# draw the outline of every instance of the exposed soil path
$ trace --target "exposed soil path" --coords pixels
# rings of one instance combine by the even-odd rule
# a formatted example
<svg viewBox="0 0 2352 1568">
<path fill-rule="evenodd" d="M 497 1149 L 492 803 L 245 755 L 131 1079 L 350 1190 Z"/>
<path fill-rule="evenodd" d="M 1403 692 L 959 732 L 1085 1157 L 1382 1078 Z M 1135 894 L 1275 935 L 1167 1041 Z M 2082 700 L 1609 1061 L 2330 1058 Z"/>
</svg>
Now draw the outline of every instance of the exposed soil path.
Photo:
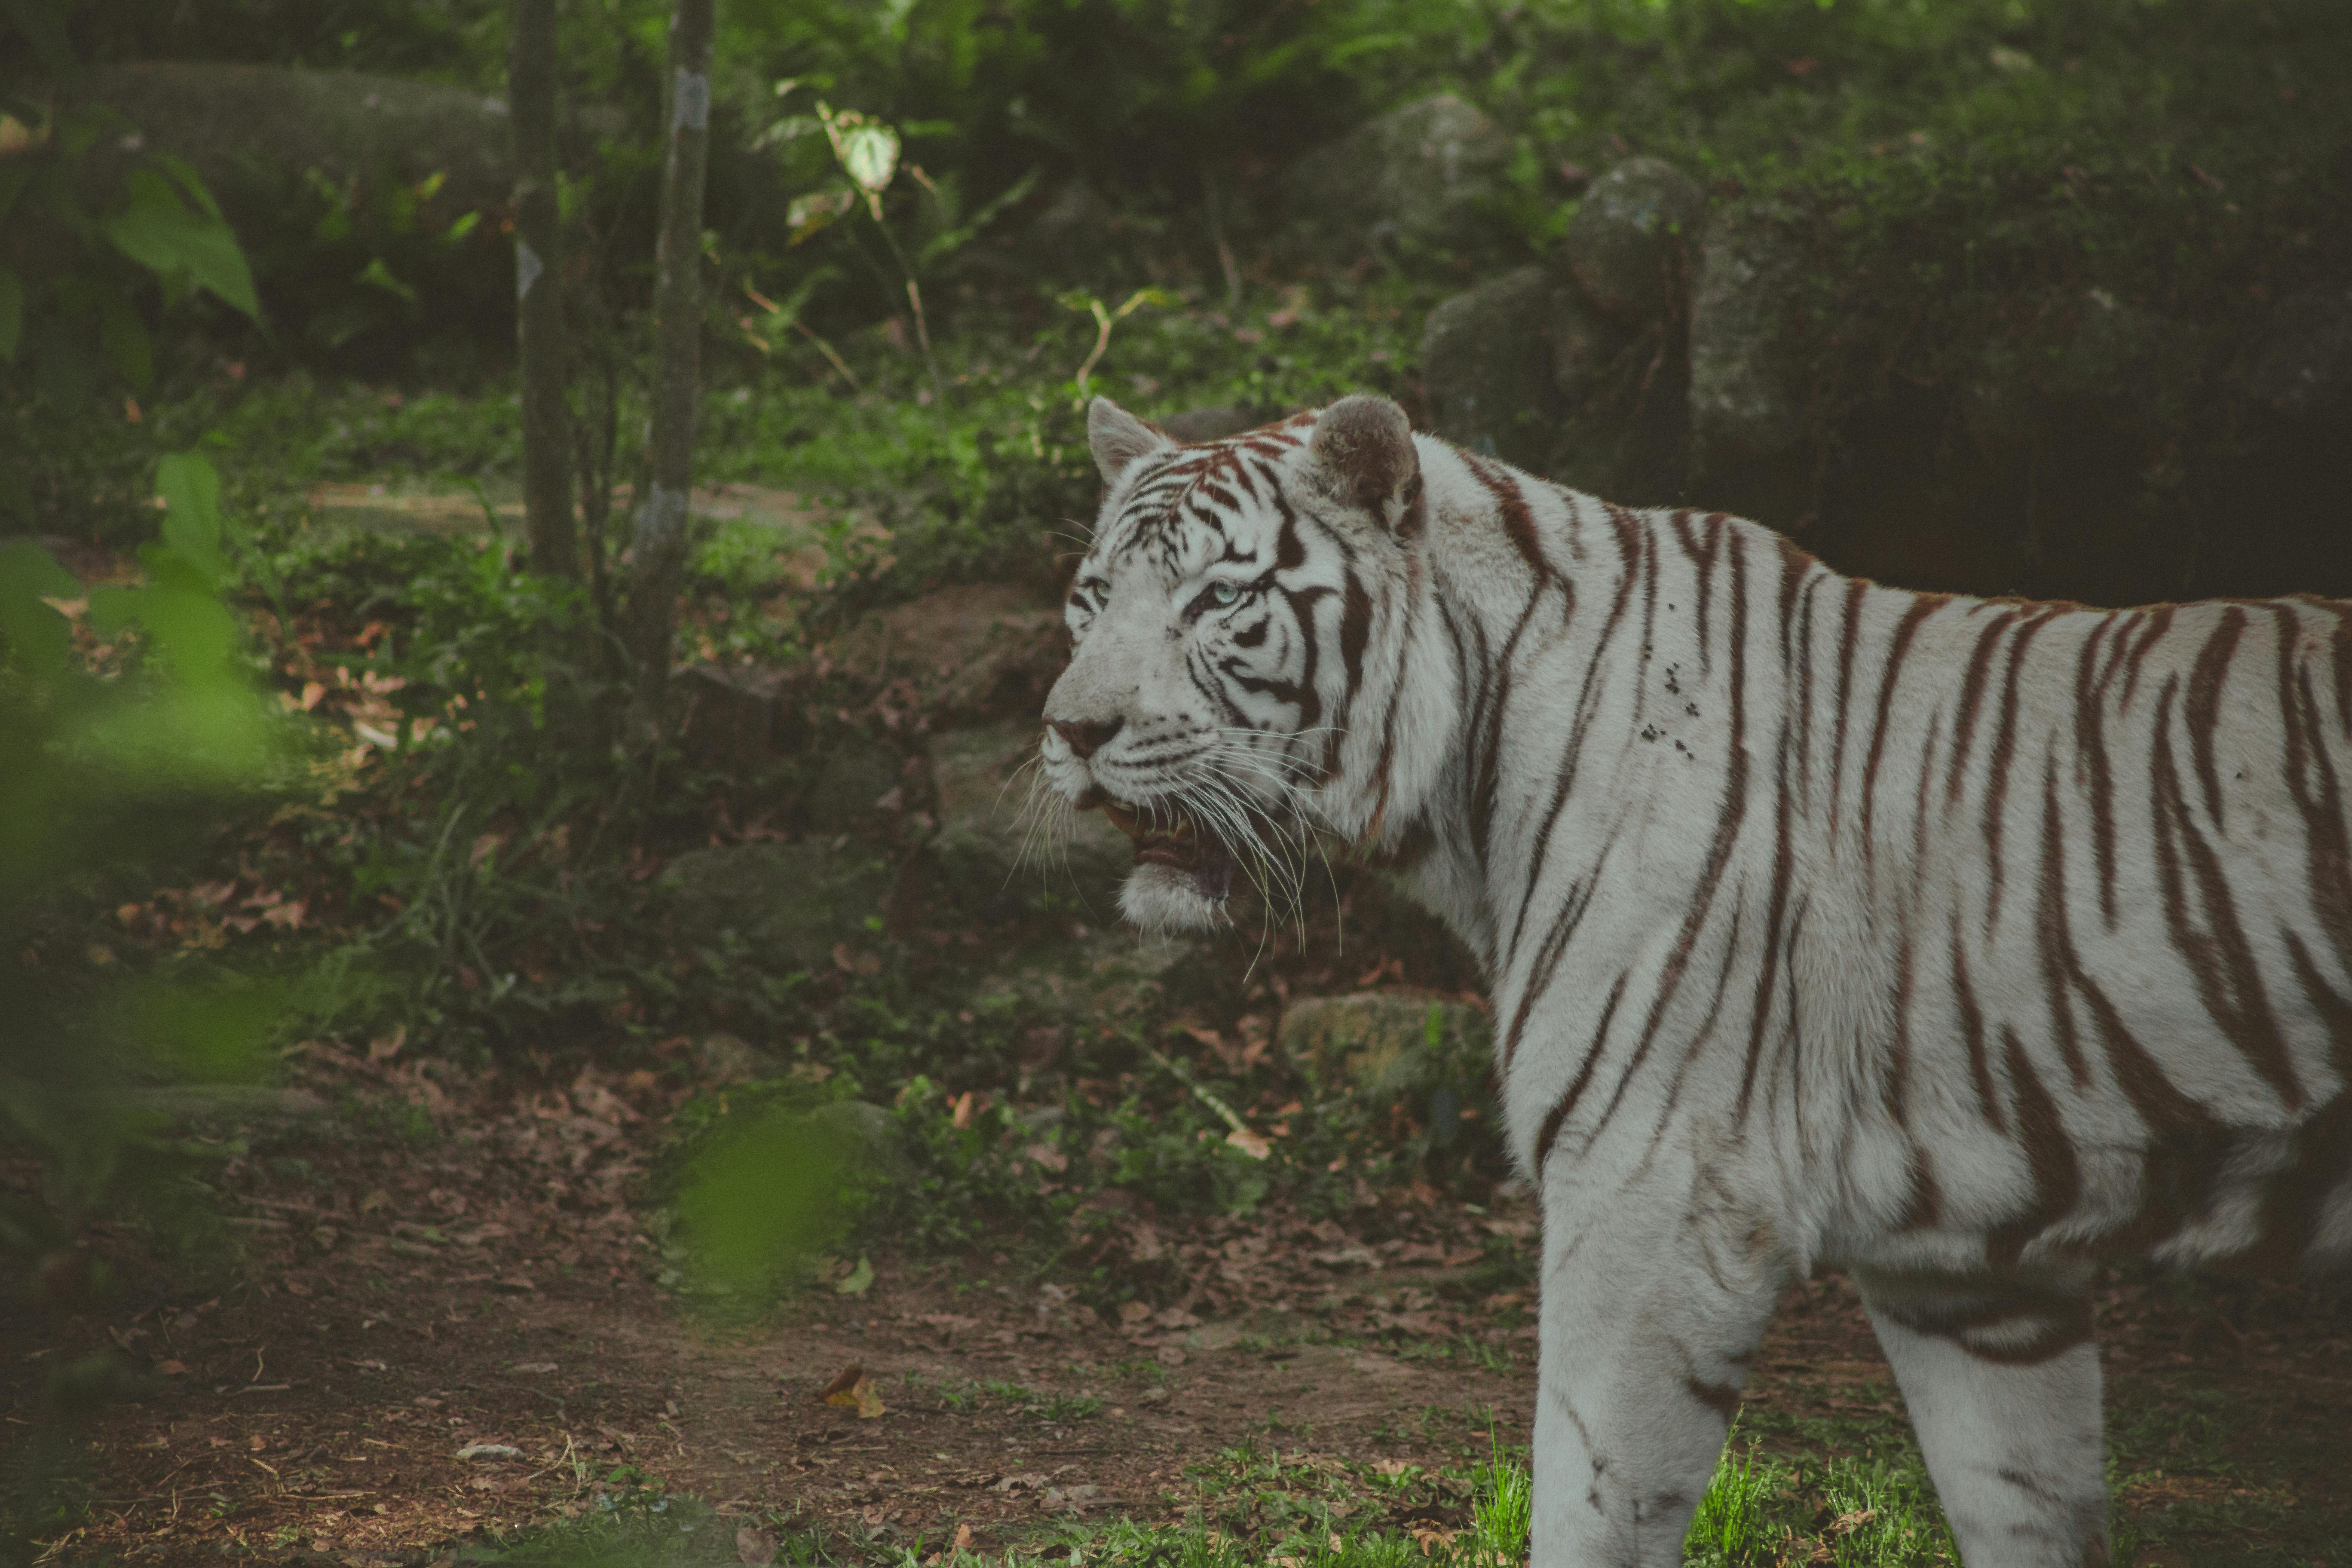
<svg viewBox="0 0 2352 1568">
<path fill-rule="evenodd" d="M 1282 1215 L 1161 1225 L 1193 1304 L 1108 1319 L 1059 1284 L 1020 1280 L 1000 1255 L 916 1268 L 882 1257 L 862 1295 L 813 1294 L 756 1332 L 714 1331 L 656 1283 L 661 1262 L 627 1199 L 648 1125 L 614 1090 L 584 1079 L 567 1094 L 542 1093 L 421 1150 L 317 1122 L 230 1162 L 224 1182 L 243 1259 L 217 1294 L 122 1292 L 107 1311 L 60 1322 L 8 1321 L 5 1405 L 12 1432 L 29 1433 L 45 1366 L 116 1346 L 152 1370 L 146 1397 L 108 1407 L 83 1430 L 90 1514 L 58 1555 L 172 1563 L 236 1548 L 276 1560 L 327 1552 L 346 1563 L 432 1563 L 470 1536 L 564 1517 L 647 1488 L 702 1497 L 722 1513 L 894 1543 L 1016 1544 L 1059 1518 L 1171 1520 L 1194 1499 L 1185 1468 L 1243 1443 L 1317 1460 L 1457 1463 L 1467 1447 L 1526 1441 L 1534 1390 L 1528 1291 L 1475 1284 L 1491 1238 L 1530 1232 L 1526 1208 L 1419 1205 L 1380 1215 L 1382 1243 Z M 2343 1300 L 2272 1286 L 2216 1290 L 2118 1284 L 2101 1301 L 2111 1400 L 2131 1514 L 2179 1521 L 2211 1550 L 2152 1549 L 2141 1562 L 2352 1562 L 2352 1311 Z M 1831 1279 L 1794 1289 L 1758 1363 L 1741 1429 L 1788 1453 L 1825 1457 L 1824 1444 L 1900 1443 L 1900 1407 L 1848 1286 Z M 818 1399 L 850 1367 L 861 1368 L 876 1415 Z M 2313 1544 L 2278 1556 L 2280 1520 L 2310 1525 Z M 1444 1509 L 1394 1523 L 1443 1531 Z"/>
</svg>

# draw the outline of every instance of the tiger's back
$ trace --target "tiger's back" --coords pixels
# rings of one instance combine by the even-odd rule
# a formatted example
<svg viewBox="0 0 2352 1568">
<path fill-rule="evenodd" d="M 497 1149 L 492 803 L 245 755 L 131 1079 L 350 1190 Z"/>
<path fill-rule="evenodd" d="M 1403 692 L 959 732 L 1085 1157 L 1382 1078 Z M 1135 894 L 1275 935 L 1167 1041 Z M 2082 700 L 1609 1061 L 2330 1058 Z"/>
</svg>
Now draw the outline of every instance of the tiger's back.
<svg viewBox="0 0 2352 1568">
<path fill-rule="evenodd" d="M 1610 513 L 1604 538 L 1573 541 L 1582 500 L 1558 493 L 1558 551 L 1628 606 L 1593 645 L 1550 651 L 1581 689 L 1591 670 L 1622 686 L 1613 726 L 1595 720 L 1577 743 L 1591 792 L 1551 818 L 1496 958 L 1521 1033 L 1581 942 L 1584 991 L 1618 988 L 1648 1005 L 1637 1021 L 1622 1003 L 1607 1031 L 1627 1041 L 1614 1103 L 1709 1107 L 1710 1126 L 1780 1172 L 1792 1211 L 1776 1217 L 1803 1258 L 1943 1268 L 2137 1253 L 2192 1264 L 2342 1263 L 2351 1252 L 2352 883 L 2343 781 L 2352 763 L 2352 634 L 2346 605 L 2314 600 L 2112 610 L 1908 594 L 1840 577 L 1752 523 L 1683 512 Z M 1588 1074 L 1538 1100 L 1530 1164 L 1605 1131 L 1589 1091 L 1612 1063 L 1603 1038 Z M 1544 948 L 1526 942 L 1529 913 L 1581 910 L 1577 936 Z M 1835 1140 L 1807 1120 L 1811 1102 L 1856 1108 Z M 1669 1071 L 1642 1037 L 1681 1032 L 1693 1042 Z"/>
</svg>

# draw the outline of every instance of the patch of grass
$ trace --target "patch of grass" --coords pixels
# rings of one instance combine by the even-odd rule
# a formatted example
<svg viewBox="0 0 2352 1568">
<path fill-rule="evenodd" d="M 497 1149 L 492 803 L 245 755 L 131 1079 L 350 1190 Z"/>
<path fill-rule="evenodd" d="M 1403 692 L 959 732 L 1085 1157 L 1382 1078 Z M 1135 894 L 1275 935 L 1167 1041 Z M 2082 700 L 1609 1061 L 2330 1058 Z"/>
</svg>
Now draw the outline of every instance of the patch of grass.
<svg viewBox="0 0 2352 1568">
<path fill-rule="evenodd" d="M 1449 1341 L 1418 1341 L 1397 1347 L 1393 1353 L 1404 1360 L 1438 1362 L 1475 1367 L 1487 1373 L 1507 1373 L 1517 1367 L 1517 1358 L 1508 1346 L 1464 1333 Z"/>
<path fill-rule="evenodd" d="M 1793 1460 L 1766 1449 L 1759 1440 L 1762 1432 L 1786 1433 L 1790 1424 L 1756 1419 L 1758 1412 L 1745 1409 L 1703 1498 L 1685 1542 L 1685 1562 L 1693 1568 L 1759 1568 L 1784 1562 L 1820 1562 L 1843 1568 L 1928 1568 L 1959 1562 L 1915 1446 L 1877 1444 L 1875 1427 L 1849 1427 L 1804 1445 L 1807 1452 L 1831 1451 L 1838 1455 L 1822 1464 Z"/>
<path fill-rule="evenodd" d="M 1049 1423 L 1066 1423 L 1088 1418 L 1099 1414 L 1107 1403 L 1100 1395 L 1089 1393 L 1044 1393 L 1023 1384 L 995 1379 L 942 1380 L 932 1385 L 943 1409 L 961 1414 L 970 1413 L 989 1404 Z M 926 1381 L 919 1373 L 908 1373 L 904 1381 L 910 1386 L 919 1386 Z"/>
<path fill-rule="evenodd" d="M 1489 1430 L 1489 1458 L 1474 1472 L 1475 1496 L 1471 1510 L 1476 1553 L 1490 1554 L 1496 1561 L 1516 1563 L 1523 1558 L 1528 1548 L 1532 1501 L 1532 1479 L 1529 1470 L 1517 1458 L 1504 1454 Z"/>
<path fill-rule="evenodd" d="M 775 1529 L 754 1516 L 722 1516 L 700 1499 L 663 1494 L 646 1501 L 589 1510 L 575 1519 L 497 1536 L 488 1542 L 461 1547 L 451 1561 L 457 1564 L 508 1564 L 517 1568 L 730 1568 L 745 1560 L 737 1542 L 740 1530 L 764 1531 L 777 1545 L 776 1568 L 810 1568 L 844 1561 L 806 1533 Z"/>
</svg>

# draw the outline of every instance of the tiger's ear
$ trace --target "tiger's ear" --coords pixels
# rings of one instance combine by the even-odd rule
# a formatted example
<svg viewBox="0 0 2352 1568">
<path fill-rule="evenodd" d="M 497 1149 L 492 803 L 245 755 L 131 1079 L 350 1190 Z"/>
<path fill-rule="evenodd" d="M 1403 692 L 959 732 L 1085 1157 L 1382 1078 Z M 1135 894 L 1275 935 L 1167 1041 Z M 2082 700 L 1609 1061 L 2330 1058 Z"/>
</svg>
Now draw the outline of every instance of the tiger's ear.
<svg viewBox="0 0 2352 1568">
<path fill-rule="evenodd" d="M 1106 484 L 1113 484 L 1132 462 L 1154 451 L 1177 445 L 1162 433 L 1118 406 L 1108 398 L 1098 395 L 1092 399 L 1088 408 L 1087 426 L 1090 447 Z"/>
<path fill-rule="evenodd" d="M 1317 416 L 1309 448 L 1324 484 L 1334 498 L 1370 511 L 1386 527 L 1404 536 L 1418 531 L 1422 482 L 1417 452 L 1405 414 L 1393 401 L 1370 395 L 1353 395 L 1332 405 Z"/>
</svg>

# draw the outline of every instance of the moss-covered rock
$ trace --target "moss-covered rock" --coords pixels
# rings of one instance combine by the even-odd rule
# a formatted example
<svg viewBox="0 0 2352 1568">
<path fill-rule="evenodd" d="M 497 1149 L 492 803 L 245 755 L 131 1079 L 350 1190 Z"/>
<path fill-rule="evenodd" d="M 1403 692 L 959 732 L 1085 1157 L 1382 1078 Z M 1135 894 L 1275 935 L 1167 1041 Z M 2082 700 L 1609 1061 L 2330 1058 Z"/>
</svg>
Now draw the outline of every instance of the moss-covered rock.
<svg viewBox="0 0 2352 1568">
<path fill-rule="evenodd" d="M 815 969 L 830 963 L 834 944 L 859 934 L 883 911 L 895 880 L 893 869 L 882 857 L 854 844 L 837 847 L 830 841 L 814 839 L 787 844 L 758 843 L 714 847 L 680 855 L 667 866 L 656 884 L 679 937 L 694 945 L 719 945 L 737 939 L 775 969 Z"/>
<path fill-rule="evenodd" d="M 1342 139 L 1307 154 L 1292 168 L 1286 184 L 1309 248 L 1339 259 L 1353 259 L 1391 243 L 1434 247 L 1455 237 L 1459 226 L 1497 194 L 1514 146 L 1509 133 L 1483 111 L 1450 93 L 1425 98 L 1372 120 Z"/>
<path fill-rule="evenodd" d="M 2246 395 L 2264 411 L 2299 420 L 2347 412 L 2352 405 L 2352 285 L 2303 290 L 2281 301 L 2250 337 L 2245 348 L 2240 381 Z"/>
<path fill-rule="evenodd" d="M 1387 1104 L 1467 1079 L 1474 1083 L 1485 1069 L 1487 1033 L 1484 1016 L 1456 1001 L 1394 992 L 1368 992 L 1295 1001 L 1284 1013 L 1276 1038 L 1295 1070 L 1328 1089 L 1349 1093 L 1373 1104 Z"/>
<path fill-rule="evenodd" d="M 1559 409 L 1548 330 L 1554 297 L 1561 288 L 1541 266 L 1529 265 L 1442 302 L 1429 315 L 1420 346 L 1420 363 L 1436 434 L 1465 447 L 1528 467 L 1539 467 L 1552 442 Z"/>
<path fill-rule="evenodd" d="M 1570 224 L 1564 243 L 1568 269 L 1593 303 L 1611 317 L 1631 323 L 1648 322 L 1670 312 L 1687 286 L 1688 264 L 1708 216 L 1706 194 L 1696 182 L 1662 159 L 1642 156 L 1625 160 L 1591 184 Z"/>
<path fill-rule="evenodd" d="M 1575 287 L 1562 285 L 1551 289 L 1545 323 L 1553 390 L 1564 409 L 1572 412 L 1591 403 L 1603 390 L 1630 338 L 1627 331 L 1601 313 Z"/>
<path fill-rule="evenodd" d="M 961 900 L 983 909 L 1034 889 L 1055 892 L 1107 911 L 1114 909 L 1118 885 L 1132 866 L 1131 842 L 1097 813 L 1073 813 L 1057 801 L 1033 800 L 1025 770 L 1035 758 L 1040 726 L 1033 717 L 946 731 L 930 739 L 929 763 L 937 829 L 929 847 L 948 886 Z"/>
<path fill-rule="evenodd" d="M 862 833 L 904 808 L 904 792 L 900 786 L 906 763 L 898 749 L 861 728 L 843 727 L 831 730 L 814 743 L 802 813 L 809 829 L 819 834 Z"/>
<path fill-rule="evenodd" d="M 1186 938 L 1142 938 L 1122 926 L 1093 932 L 1080 942 L 1030 953 L 1024 961 L 982 983 L 976 998 L 981 1005 L 1080 1029 L 1143 1024 L 1212 991 L 1226 977 L 1227 958 L 1212 943 Z"/>
<path fill-rule="evenodd" d="M 1694 288 L 1688 335 L 1690 423 L 1702 468 L 1731 460 L 1777 458 L 1797 447 L 1808 435 L 1804 379 L 1806 362 L 1797 315 L 1802 300 L 1804 249 L 1790 231 L 1794 215 L 1777 204 L 1747 201 L 1715 215 L 1707 226 Z"/>
</svg>

